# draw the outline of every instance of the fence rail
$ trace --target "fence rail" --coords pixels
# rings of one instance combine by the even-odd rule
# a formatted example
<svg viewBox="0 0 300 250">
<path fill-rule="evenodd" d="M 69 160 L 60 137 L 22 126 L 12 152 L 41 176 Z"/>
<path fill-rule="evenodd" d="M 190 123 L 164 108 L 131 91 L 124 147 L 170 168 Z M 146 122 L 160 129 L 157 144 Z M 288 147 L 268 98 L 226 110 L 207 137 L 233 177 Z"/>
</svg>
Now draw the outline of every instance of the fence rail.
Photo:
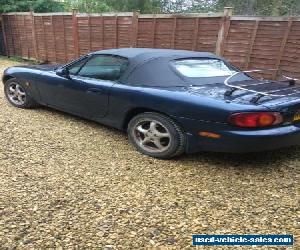
<svg viewBox="0 0 300 250">
<path fill-rule="evenodd" d="M 65 62 L 91 51 L 113 48 L 136 47 L 171 48 L 213 52 L 227 59 L 236 66 L 243 69 L 268 68 L 280 69 L 284 73 L 299 78 L 300 74 L 300 18 L 294 17 L 258 17 L 232 16 L 232 8 L 225 8 L 224 13 L 202 14 L 178 14 L 174 15 L 164 14 L 146 14 L 142 15 L 136 12 L 120 13 L 84 14 L 75 12 L 71 13 L 47 13 L 39 14 L 31 12 L 2 14 L 2 43 L 7 56 L 17 56 L 51 62 Z M 275 70 L 274 73 L 267 73 L 266 77 L 275 78 L 277 73 Z"/>
</svg>

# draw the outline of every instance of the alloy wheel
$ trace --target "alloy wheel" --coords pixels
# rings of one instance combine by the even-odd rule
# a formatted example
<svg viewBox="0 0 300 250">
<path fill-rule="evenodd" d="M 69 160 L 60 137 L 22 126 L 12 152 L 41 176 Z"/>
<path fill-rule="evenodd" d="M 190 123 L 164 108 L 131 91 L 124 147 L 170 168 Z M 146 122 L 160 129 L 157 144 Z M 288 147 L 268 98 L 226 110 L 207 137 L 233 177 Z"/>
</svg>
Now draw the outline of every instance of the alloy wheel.
<svg viewBox="0 0 300 250">
<path fill-rule="evenodd" d="M 7 95 L 10 101 L 16 105 L 19 106 L 24 105 L 26 102 L 26 93 L 23 87 L 19 84 L 15 82 L 11 82 L 8 87 L 7 90 Z"/>
<path fill-rule="evenodd" d="M 161 123 L 155 120 L 151 120 L 146 119 L 148 120 L 143 120 L 137 123 L 134 129 L 134 140 L 138 143 L 140 147 L 146 151 L 154 153 L 158 153 L 166 151 L 170 146 L 171 142 L 171 135 L 168 129 Z"/>
</svg>

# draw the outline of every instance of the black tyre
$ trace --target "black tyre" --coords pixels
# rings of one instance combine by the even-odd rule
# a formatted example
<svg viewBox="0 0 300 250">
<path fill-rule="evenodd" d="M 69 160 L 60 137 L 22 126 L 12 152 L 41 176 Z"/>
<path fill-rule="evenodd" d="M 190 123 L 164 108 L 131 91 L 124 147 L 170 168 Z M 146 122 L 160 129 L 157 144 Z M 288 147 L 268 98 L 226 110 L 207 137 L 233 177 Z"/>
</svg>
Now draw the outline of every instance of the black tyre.
<svg viewBox="0 0 300 250">
<path fill-rule="evenodd" d="M 166 159 L 174 157 L 179 155 L 183 153 L 185 149 L 186 142 L 186 138 L 184 133 L 182 130 L 173 120 L 166 116 L 158 113 L 150 112 L 146 112 L 136 116 L 129 122 L 127 132 L 130 140 L 132 144 L 136 147 L 138 151 L 146 155 L 157 158 Z"/>
<path fill-rule="evenodd" d="M 37 104 L 30 96 L 26 87 L 15 79 L 16 78 L 14 78 L 7 80 L 4 84 L 4 89 L 5 95 L 10 104 L 11 104 L 16 107 L 21 108 L 33 108 L 37 106 Z"/>
</svg>

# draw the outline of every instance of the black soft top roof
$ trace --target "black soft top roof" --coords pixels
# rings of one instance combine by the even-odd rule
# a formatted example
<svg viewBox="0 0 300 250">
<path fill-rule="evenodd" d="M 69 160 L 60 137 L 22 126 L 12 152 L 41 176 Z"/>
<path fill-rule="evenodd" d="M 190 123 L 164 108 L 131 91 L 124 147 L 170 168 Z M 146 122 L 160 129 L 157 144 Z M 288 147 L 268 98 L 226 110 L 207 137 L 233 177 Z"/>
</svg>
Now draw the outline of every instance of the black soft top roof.
<svg viewBox="0 0 300 250">
<path fill-rule="evenodd" d="M 93 54 L 110 54 L 128 58 L 131 59 L 135 59 L 139 58 L 142 59 L 157 57 L 167 57 L 171 56 L 186 57 L 210 57 L 217 58 L 217 56 L 212 53 L 206 52 L 200 52 L 184 50 L 164 49 L 142 48 L 122 48 L 118 49 L 111 49 L 99 51 L 94 52 Z"/>
<path fill-rule="evenodd" d="M 216 79 L 211 78 L 189 78 L 185 77 L 175 70 L 170 63 L 170 61 L 188 58 L 207 58 L 224 60 L 222 58 L 208 52 L 199 52 L 183 50 L 163 49 L 139 48 L 123 48 L 121 49 L 113 49 L 98 51 L 91 54 L 101 54 L 114 55 L 128 58 L 129 62 L 129 66 L 121 77 L 120 82 L 127 84 L 139 86 L 159 86 L 163 87 L 180 86 L 184 86 L 197 83 L 197 85 L 201 79 L 201 84 L 216 82 Z"/>
</svg>

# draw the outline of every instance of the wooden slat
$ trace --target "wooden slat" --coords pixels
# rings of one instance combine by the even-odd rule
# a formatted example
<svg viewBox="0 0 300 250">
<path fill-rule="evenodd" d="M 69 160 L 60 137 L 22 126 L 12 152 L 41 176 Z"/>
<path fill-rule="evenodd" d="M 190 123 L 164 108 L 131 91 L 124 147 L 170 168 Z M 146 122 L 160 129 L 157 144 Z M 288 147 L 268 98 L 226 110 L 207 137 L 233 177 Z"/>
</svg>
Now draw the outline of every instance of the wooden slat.
<svg viewBox="0 0 300 250">
<path fill-rule="evenodd" d="M 250 60 L 250 57 L 252 53 L 253 47 L 256 37 L 257 32 L 259 25 L 259 20 L 256 20 L 255 22 L 255 26 L 252 33 L 251 38 L 251 40 L 249 50 L 247 55 L 245 61 L 244 69 L 248 69 L 249 64 Z"/>
<path fill-rule="evenodd" d="M 173 24 L 172 35 L 171 48 L 173 48 L 174 50 L 175 44 L 175 39 L 177 24 L 177 17 L 174 17 L 173 20 Z"/>
<path fill-rule="evenodd" d="M 57 51 L 56 47 L 55 32 L 53 22 L 53 15 L 51 15 L 51 20 L 50 18 L 51 22 L 51 28 L 53 40 L 54 50 L 54 59 L 56 63 L 57 61 Z"/>
<path fill-rule="evenodd" d="M 7 40 L 7 36 L 5 30 L 5 23 L 3 15 L 2 14 L 1 19 L 2 23 L 1 24 L 2 32 L 4 40 L 4 42 L 3 40 L 4 44 L 5 54 L 8 56 L 10 56 L 8 46 Z"/>
<path fill-rule="evenodd" d="M 41 22 L 43 33 L 43 37 L 45 52 L 45 60 L 48 61 L 48 47 L 46 38 L 46 34 L 45 29 L 43 16 L 41 16 Z"/>
<path fill-rule="evenodd" d="M 289 34 L 291 30 L 291 25 L 292 27 L 293 21 L 291 20 L 289 20 L 287 26 L 284 36 L 282 40 L 280 50 L 278 55 L 277 56 L 276 64 L 275 65 L 275 69 L 277 69 L 277 71 L 274 71 L 273 76 L 272 74 L 272 79 L 276 79 L 278 73 L 279 67 L 282 57 L 285 47 Z"/>
<path fill-rule="evenodd" d="M 181 18 L 199 18 L 197 17 L 204 18 L 211 18 L 222 17 L 223 15 L 223 13 L 219 12 L 221 13 L 194 13 L 176 14 L 141 14 L 140 17 L 143 18 L 161 18 L 168 19 L 176 17 Z"/>
<path fill-rule="evenodd" d="M 15 16 L 14 14 L 15 22 L 16 33 L 19 40 L 18 41 L 19 46 L 20 44 L 19 48 L 20 50 L 20 54 L 21 58 L 23 56 L 22 53 L 22 45 L 20 32 L 19 25 L 19 21 L 16 14 Z"/>
<path fill-rule="evenodd" d="M 156 18 L 153 18 L 153 22 L 152 37 L 152 47 L 155 48 L 155 41 L 156 27 Z"/>
<path fill-rule="evenodd" d="M 89 52 L 93 51 L 92 50 L 92 41 L 91 28 L 91 24 L 90 15 L 88 15 L 88 27 L 89 41 Z"/>
<path fill-rule="evenodd" d="M 29 45 L 27 33 L 25 30 L 25 37 L 26 43 L 25 41 L 26 46 L 27 56 L 28 60 L 30 58 Z M 25 15 L 23 15 L 22 18 L 22 23 L 23 21 L 22 26 L 25 27 L 26 27 L 25 20 Z"/>
<path fill-rule="evenodd" d="M 61 21 L 63 28 L 62 30 L 63 34 L 62 32 L 63 37 L 64 49 L 64 61 L 66 62 L 68 58 L 67 57 L 67 50 L 66 43 L 67 45 L 66 39 L 65 28 L 65 24 L 64 15 L 61 15 Z"/>
<path fill-rule="evenodd" d="M 118 48 L 118 17 L 116 14 L 115 19 L 115 48 Z"/>
<path fill-rule="evenodd" d="M 193 50 L 197 50 L 198 37 L 199 29 L 200 18 L 196 18 L 195 21 L 194 36 L 193 40 L 193 44 L 192 48 Z"/>
<path fill-rule="evenodd" d="M 101 26 L 102 40 L 102 49 L 104 49 L 105 48 L 104 43 L 104 35 L 105 37 L 104 28 L 104 18 L 102 15 L 101 20 Z"/>
<path fill-rule="evenodd" d="M 78 28 L 77 11 L 75 10 L 73 10 L 72 17 L 72 24 L 73 34 L 74 48 L 76 57 L 79 57 L 79 43 L 78 32 Z"/>
<path fill-rule="evenodd" d="M 8 15 L 8 20 L 9 26 L 8 27 L 10 32 L 9 33 L 11 37 L 12 47 L 13 54 L 15 57 L 16 53 L 15 44 L 13 37 L 12 29 L 11 24 L 11 19 Z"/>
</svg>

